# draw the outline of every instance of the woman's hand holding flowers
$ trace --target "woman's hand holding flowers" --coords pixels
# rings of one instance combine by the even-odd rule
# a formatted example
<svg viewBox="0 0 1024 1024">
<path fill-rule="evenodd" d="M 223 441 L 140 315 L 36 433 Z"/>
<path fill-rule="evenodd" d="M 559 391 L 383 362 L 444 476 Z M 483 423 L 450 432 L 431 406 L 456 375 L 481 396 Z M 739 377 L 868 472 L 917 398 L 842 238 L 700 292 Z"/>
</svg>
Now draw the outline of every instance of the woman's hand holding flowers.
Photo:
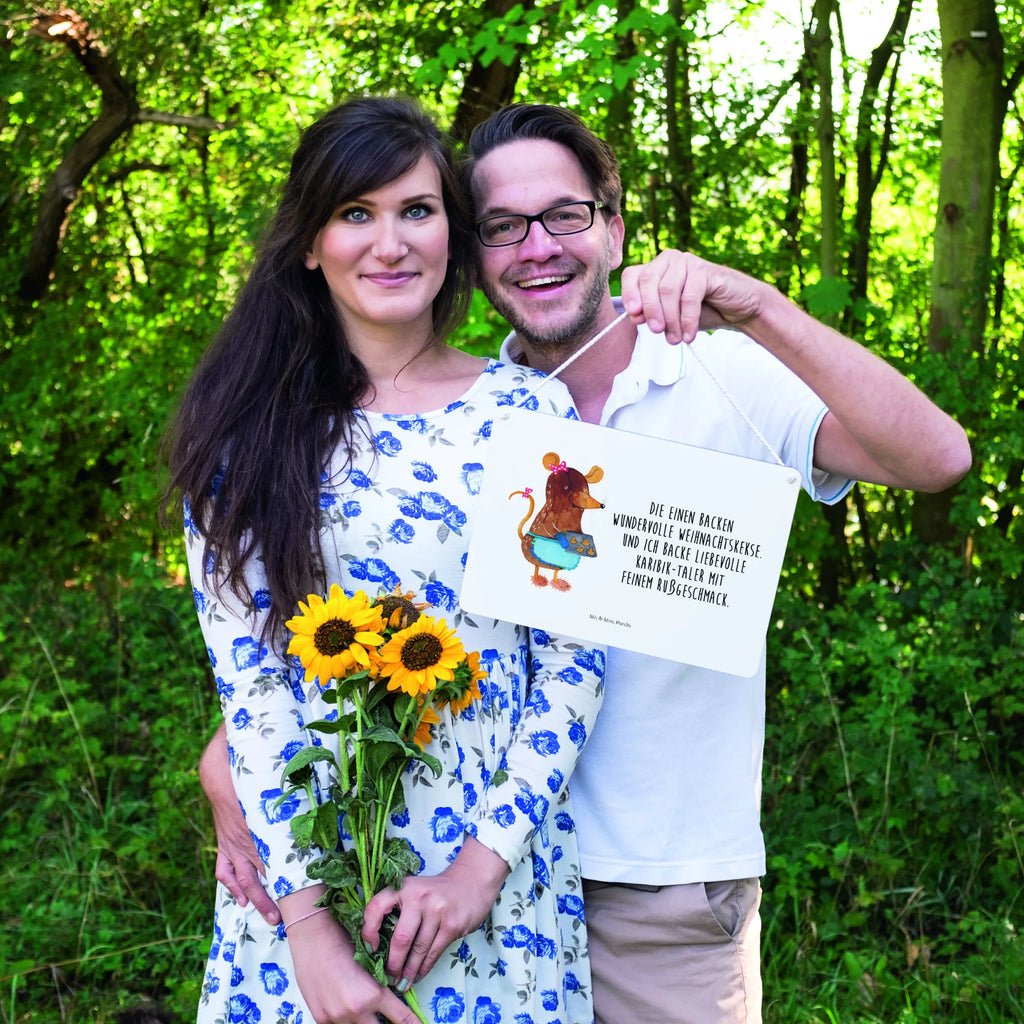
<svg viewBox="0 0 1024 1024">
<path fill-rule="evenodd" d="M 449 867 L 437 876 L 407 876 L 399 890 L 388 888 L 376 893 L 365 909 L 362 937 L 375 951 L 379 943 L 379 931 L 386 915 L 394 909 L 400 912 L 391 937 L 386 969 L 389 977 L 395 979 L 400 992 L 431 970 L 447 947 L 455 940 L 474 931 L 484 920 L 493 907 L 510 868 L 504 859 L 470 836 L 466 836 L 460 851 Z"/>
<path fill-rule="evenodd" d="M 417 1024 L 419 1019 L 414 1011 L 396 994 L 376 981 L 354 961 L 354 949 L 345 929 L 326 912 L 306 918 L 288 929 L 288 941 L 291 948 L 297 982 L 316 1024 L 378 1024 L 381 1018 L 396 1024 Z"/>
</svg>

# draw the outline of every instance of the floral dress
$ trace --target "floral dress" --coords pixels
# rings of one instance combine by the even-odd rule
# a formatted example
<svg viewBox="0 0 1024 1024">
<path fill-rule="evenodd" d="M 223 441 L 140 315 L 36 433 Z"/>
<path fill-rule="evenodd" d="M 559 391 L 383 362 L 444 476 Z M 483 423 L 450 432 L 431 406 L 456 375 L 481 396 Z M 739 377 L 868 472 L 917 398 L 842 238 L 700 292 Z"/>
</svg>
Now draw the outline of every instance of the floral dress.
<svg viewBox="0 0 1024 1024">
<path fill-rule="evenodd" d="M 469 833 L 505 859 L 512 868 L 491 914 L 479 929 L 452 945 L 415 991 L 428 1020 L 450 1024 L 591 1024 L 593 1015 L 574 822 L 566 784 L 600 706 L 605 654 L 600 648 L 508 623 L 477 618 L 461 610 L 459 599 L 471 528 L 486 529 L 486 510 L 479 501 L 485 454 L 493 420 L 520 402 L 544 412 L 576 418 L 567 391 L 552 381 L 539 399 L 529 394 L 537 379 L 530 371 L 491 361 L 467 393 L 444 409 L 417 415 L 362 414 L 351 469 L 339 458 L 323 482 L 320 501 L 323 550 L 330 583 L 370 595 L 399 586 L 456 629 L 467 651 L 477 651 L 489 677 L 479 683 L 483 699 L 455 718 L 444 708 L 427 750 L 443 763 L 440 777 L 418 762 L 403 776 L 407 809 L 391 818 L 391 833 L 407 838 L 429 875 L 444 871 Z M 337 738 L 304 730 L 304 723 L 331 716 L 315 683 L 305 684 L 298 659 L 282 659 L 258 640 L 269 599 L 259 577 L 252 578 L 253 602 L 245 608 L 226 590 L 216 595 L 203 567 L 203 540 L 186 514 L 186 536 L 195 596 L 226 719 L 234 786 L 266 870 L 267 890 L 278 897 L 310 884 L 305 867 L 317 855 L 294 844 L 288 820 L 306 806 L 298 795 L 281 802 L 281 768 L 304 743 L 337 743 Z M 241 909 L 224 887 L 218 886 L 215 928 L 198 1015 L 201 1024 L 314 1024 L 297 987 L 284 928 L 268 926 L 250 905 Z"/>
</svg>

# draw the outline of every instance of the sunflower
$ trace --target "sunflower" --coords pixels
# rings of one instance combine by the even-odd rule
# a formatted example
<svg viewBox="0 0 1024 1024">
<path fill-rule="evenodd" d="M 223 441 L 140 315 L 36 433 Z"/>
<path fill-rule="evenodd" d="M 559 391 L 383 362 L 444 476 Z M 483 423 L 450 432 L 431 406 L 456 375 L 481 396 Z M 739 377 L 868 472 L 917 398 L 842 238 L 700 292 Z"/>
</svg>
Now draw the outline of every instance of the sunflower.
<svg viewBox="0 0 1024 1024">
<path fill-rule="evenodd" d="M 388 690 L 400 690 L 414 696 L 432 691 L 439 680 L 450 680 L 454 678 L 453 671 L 465 656 L 463 645 L 444 620 L 421 615 L 412 625 L 396 634 L 379 651 L 380 677 L 388 679 Z"/>
<path fill-rule="evenodd" d="M 295 634 L 288 647 L 288 653 L 298 656 L 305 670 L 305 680 L 309 682 L 318 677 L 324 687 L 330 678 L 341 679 L 354 669 L 370 667 L 367 645 L 374 647 L 384 642 L 381 632 L 384 626 L 379 609 L 371 607 L 367 595 L 359 590 L 352 598 L 346 597 L 341 587 L 335 583 L 326 602 L 318 595 L 309 595 L 307 604 L 299 602 L 302 614 L 287 621 L 285 625 Z"/>
<path fill-rule="evenodd" d="M 375 599 L 373 605 L 381 610 L 382 616 L 387 626 L 399 629 L 405 629 L 418 619 L 421 611 L 429 606 L 425 603 L 418 603 L 414 601 L 415 595 L 413 591 L 403 592 L 400 585 L 396 585 L 392 591 L 386 594 L 382 594 Z"/>
<path fill-rule="evenodd" d="M 412 740 L 422 751 L 432 740 L 432 725 L 441 721 L 440 717 L 432 706 L 427 706 L 423 713 Z"/>
<path fill-rule="evenodd" d="M 466 663 L 471 675 L 467 686 L 462 696 L 450 701 L 449 706 L 453 715 L 458 715 L 463 711 L 475 700 L 481 700 L 481 694 L 478 684 L 480 680 L 487 678 L 488 673 L 480 668 L 479 653 L 474 651 L 466 654 Z"/>
</svg>

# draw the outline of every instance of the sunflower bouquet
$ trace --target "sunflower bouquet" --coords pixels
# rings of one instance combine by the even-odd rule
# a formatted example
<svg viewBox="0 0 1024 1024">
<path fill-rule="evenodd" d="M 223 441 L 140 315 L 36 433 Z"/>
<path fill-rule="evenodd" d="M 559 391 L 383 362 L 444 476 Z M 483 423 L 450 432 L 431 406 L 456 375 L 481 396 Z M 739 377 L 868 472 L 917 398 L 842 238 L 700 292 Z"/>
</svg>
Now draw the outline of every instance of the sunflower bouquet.
<svg viewBox="0 0 1024 1024">
<path fill-rule="evenodd" d="M 387 823 L 405 807 L 401 777 L 413 761 L 423 762 L 439 777 L 442 764 L 426 750 L 443 707 L 458 715 L 480 698 L 479 680 L 484 678 L 476 651 L 468 653 L 446 621 L 422 614 L 426 606 L 399 590 L 372 599 L 360 590 L 349 598 L 338 585 L 332 585 L 327 601 L 315 594 L 299 604 L 302 613 L 285 623 L 293 635 L 287 651 L 300 659 L 307 683 L 316 680 L 325 703 L 338 705 L 337 717 L 310 723 L 307 728 L 326 734 L 342 734 L 338 755 L 323 745 L 306 746 L 291 758 L 283 770 L 283 800 L 296 793 L 306 793 L 310 809 L 291 818 L 292 833 L 298 844 L 326 851 L 306 869 L 309 876 L 324 883 L 328 889 L 318 901 L 346 928 L 354 943 L 356 960 L 383 985 L 390 934 L 398 914 L 386 918 L 377 952 L 367 950 L 360 936 L 364 910 L 371 897 L 385 887 L 399 889 L 405 877 L 419 869 L 420 861 L 405 839 L 387 835 Z M 328 801 L 318 803 L 314 788 L 313 763 L 326 761 L 331 779 Z M 411 989 L 404 997 L 423 1020 Z M 341 849 L 340 834 L 351 836 L 351 849 Z"/>
</svg>

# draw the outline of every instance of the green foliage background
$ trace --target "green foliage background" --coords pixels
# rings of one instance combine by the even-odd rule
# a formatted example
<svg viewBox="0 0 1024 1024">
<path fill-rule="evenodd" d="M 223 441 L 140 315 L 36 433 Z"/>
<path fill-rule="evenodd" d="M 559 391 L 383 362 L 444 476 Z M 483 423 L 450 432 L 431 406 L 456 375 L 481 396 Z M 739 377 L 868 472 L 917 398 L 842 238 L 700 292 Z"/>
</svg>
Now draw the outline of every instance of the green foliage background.
<svg viewBox="0 0 1024 1024">
<path fill-rule="evenodd" d="M 157 525 L 159 435 L 192 366 L 229 305 L 274 202 L 300 127 L 350 91 L 408 91 L 450 124 L 474 71 L 512 67 L 516 99 L 567 103 L 614 144 L 623 163 L 631 262 L 673 243 L 766 278 L 891 361 L 969 428 L 977 467 L 951 497 L 944 542 L 926 544 L 914 530 L 915 495 L 860 486 L 836 517 L 801 499 L 769 639 L 769 702 L 763 802 L 769 861 L 763 910 L 767 1022 L 1024 1021 L 1022 738 L 1020 528 L 1022 469 L 1020 169 L 1024 160 L 1019 103 L 1011 89 L 1004 128 L 989 321 L 981 337 L 953 337 L 948 353 L 928 349 L 929 282 L 940 150 L 942 51 L 929 9 L 914 16 L 893 88 L 887 159 L 874 198 L 868 281 L 861 297 L 848 276 L 821 278 L 821 179 L 797 12 L 766 32 L 765 3 L 598 3 L 338 4 L 91 1 L 76 7 L 145 110 L 179 115 L 181 124 L 144 119 L 111 146 L 76 193 L 45 295 L 29 303 L 17 295 L 43 192 L 60 160 L 102 110 L 96 85 L 61 44 L 29 33 L 36 11 L 7 6 L 0 18 L 0 225 L 9 257 L 0 268 L 0 1022 L 107 1022 L 132 1005 L 159 1001 L 185 1022 L 194 1014 L 212 914 L 214 840 L 194 768 L 218 712 L 177 538 Z M 847 48 L 835 54 L 840 264 L 854 248 L 856 105 L 870 48 L 881 42 L 895 6 L 844 3 Z M 491 354 L 504 328 L 479 297 L 457 343 Z M 1024 13 L 1018 2 L 995 4 L 1009 54 L 1019 52 Z M 871 122 L 877 146 L 886 130 L 880 114 Z M 224 125 L 212 131 L 188 120 L 202 116 Z"/>
</svg>

